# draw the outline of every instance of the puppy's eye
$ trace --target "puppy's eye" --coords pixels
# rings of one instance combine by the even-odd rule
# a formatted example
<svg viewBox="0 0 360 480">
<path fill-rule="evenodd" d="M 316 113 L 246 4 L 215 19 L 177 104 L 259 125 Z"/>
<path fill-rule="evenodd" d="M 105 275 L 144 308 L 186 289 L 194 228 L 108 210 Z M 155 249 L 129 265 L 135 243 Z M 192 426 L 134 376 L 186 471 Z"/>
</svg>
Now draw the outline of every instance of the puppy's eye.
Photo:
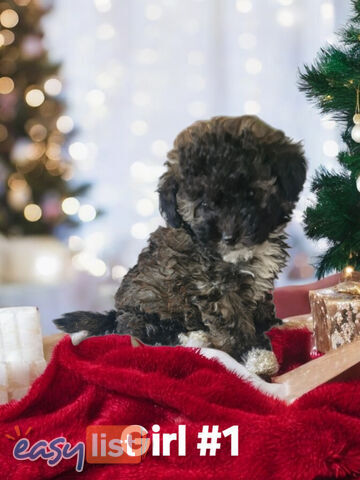
<svg viewBox="0 0 360 480">
<path fill-rule="evenodd" d="M 206 201 L 202 201 L 200 205 L 202 208 L 207 209 L 209 208 L 209 206 L 207 202 Z"/>
</svg>

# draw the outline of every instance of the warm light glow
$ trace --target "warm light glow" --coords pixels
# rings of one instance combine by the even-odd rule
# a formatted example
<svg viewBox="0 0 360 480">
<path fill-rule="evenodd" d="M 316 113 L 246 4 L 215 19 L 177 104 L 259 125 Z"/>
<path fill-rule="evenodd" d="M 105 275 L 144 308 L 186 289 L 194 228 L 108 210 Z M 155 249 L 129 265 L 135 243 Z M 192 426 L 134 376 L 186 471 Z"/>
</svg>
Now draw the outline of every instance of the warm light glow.
<svg viewBox="0 0 360 480">
<path fill-rule="evenodd" d="M 105 262 L 100 259 L 96 258 L 92 260 L 88 266 L 88 270 L 91 275 L 98 277 L 100 277 L 106 274 L 107 270 L 107 268 Z"/>
<path fill-rule="evenodd" d="M 88 150 L 86 146 L 86 145 L 81 142 L 75 142 L 69 145 L 69 152 L 72 158 L 77 161 L 82 161 L 86 160 L 88 154 Z"/>
<path fill-rule="evenodd" d="M 99 40 L 109 40 L 114 37 L 116 32 L 114 27 L 111 24 L 107 23 L 103 23 L 97 27 L 96 35 Z"/>
<path fill-rule="evenodd" d="M 194 117 L 195 118 L 199 118 L 204 117 L 207 113 L 207 105 L 205 102 L 201 101 L 194 101 L 189 104 L 187 108 L 190 115 Z"/>
<path fill-rule="evenodd" d="M 260 73 L 262 69 L 262 65 L 261 61 L 256 58 L 250 58 L 246 61 L 245 66 L 245 68 L 247 72 L 247 73 L 255 75 Z"/>
<path fill-rule="evenodd" d="M 71 251 L 79 251 L 83 249 L 84 243 L 81 237 L 75 235 L 71 235 L 68 240 L 68 245 Z"/>
<path fill-rule="evenodd" d="M 93 221 L 96 217 L 96 210 L 93 206 L 89 204 L 85 204 L 85 205 L 80 206 L 78 214 L 81 221 L 85 222 L 89 222 Z"/>
<path fill-rule="evenodd" d="M 88 92 L 86 96 L 86 100 L 89 105 L 94 108 L 97 108 L 103 105 L 105 101 L 105 96 L 104 92 L 98 89 L 93 89 Z"/>
<path fill-rule="evenodd" d="M 251 115 L 255 115 L 259 113 L 261 109 L 261 107 L 259 103 L 257 101 L 253 100 L 247 100 L 244 104 L 244 109 L 245 113 Z"/>
<path fill-rule="evenodd" d="M 280 9 L 277 14 L 276 18 L 278 23 L 283 26 L 286 27 L 290 27 L 294 25 L 295 19 L 294 13 L 291 10 L 287 9 Z"/>
<path fill-rule="evenodd" d="M 32 140 L 38 142 L 42 141 L 46 138 L 47 134 L 47 130 L 45 126 L 41 124 L 36 124 L 30 127 L 29 134 Z"/>
<path fill-rule="evenodd" d="M 0 46 L 7 45 L 5 46 L 11 45 L 14 41 L 15 40 L 15 36 L 13 32 L 5 29 L 0 32 Z"/>
<path fill-rule="evenodd" d="M 10 9 L 6 9 L 1 13 L 0 18 L 0 23 L 6 28 L 11 28 L 15 27 L 18 23 L 19 21 L 19 17 L 15 10 Z"/>
<path fill-rule="evenodd" d="M 46 255 L 42 255 L 37 257 L 35 261 L 35 270 L 37 275 L 48 278 L 51 277 L 56 277 L 60 272 L 61 268 L 61 264 L 60 260 L 56 256 Z"/>
<path fill-rule="evenodd" d="M 237 0 L 236 2 L 236 6 L 237 10 L 241 13 L 247 13 L 251 11 L 253 6 L 251 1 L 249 0 Z"/>
<path fill-rule="evenodd" d="M 62 203 L 62 208 L 63 212 L 67 215 L 73 215 L 77 213 L 78 213 L 80 207 L 80 203 L 78 199 L 74 197 L 69 197 L 65 199 L 64 199 Z"/>
<path fill-rule="evenodd" d="M 147 225 L 145 223 L 139 222 L 137 223 L 135 223 L 131 228 L 131 234 L 134 238 L 139 239 L 145 239 L 147 238 L 149 234 L 149 230 Z"/>
<path fill-rule="evenodd" d="M 60 132 L 66 134 L 73 130 L 74 124 L 74 123 L 71 117 L 70 116 L 62 115 L 64 116 L 60 116 L 57 121 L 56 124 L 57 127 Z"/>
<path fill-rule="evenodd" d="M 337 142 L 333 140 L 328 140 L 323 143 L 323 153 L 327 156 L 331 157 L 335 157 L 338 155 L 339 151 L 339 146 Z"/>
<path fill-rule="evenodd" d="M 112 279 L 116 281 L 122 280 L 122 279 L 126 274 L 128 270 L 124 266 L 120 265 L 115 265 L 112 269 Z"/>
<path fill-rule="evenodd" d="M 328 1 L 322 4 L 320 8 L 321 8 L 321 13 L 322 17 L 326 20 L 332 20 L 334 17 L 334 7 L 332 3 Z"/>
<path fill-rule="evenodd" d="M 42 215 L 42 211 L 40 207 L 36 204 L 30 204 L 25 207 L 24 212 L 24 217 L 30 222 L 34 222 L 39 221 Z"/>
<path fill-rule="evenodd" d="M 153 142 L 151 147 L 152 153 L 158 157 L 162 157 L 166 155 L 166 154 L 169 149 L 168 144 L 163 140 L 157 140 Z"/>
<path fill-rule="evenodd" d="M 137 61 L 142 64 L 153 64 L 157 61 L 158 57 L 158 52 L 155 50 L 150 48 L 146 48 L 138 51 L 136 57 L 137 55 Z"/>
<path fill-rule="evenodd" d="M 145 135 L 148 131 L 148 123 L 142 120 L 138 120 L 133 122 L 132 122 L 130 127 L 131 131 L 134 135 L 139 136 Z"/>
<path fill-rule="evenodd" d="M 47 94 L 52 96 L 56 96 L 59 95 L 62 89 L 62 84 L 59 79 L 53 78 L 49 78 L 44 84 L 44 89 Z"/>
<path fill-rule="evenodd" d="M 154 4 L 151 4 L 147 6 L 145 12 L 146 17 L 148 20 L 155 21 L 161 18 L 163 12 L 162 8 L 158 5 Z"/>
<path fill-rule="evenodd" d="M 14 87 L 14 81 L 9 77 L 1 77 L 0 80 L 0 94 L 7 94 L 13 91 Z"/>
<path fill-rule="evenodd" d="M 149 216 L 153 214 L 155 209 L 152 201 L 146 198 L 145 198 L 138 200 L 138 201 L 136 205 L 136 209 L 139 214 L 143 216 Z"/>
<path fill-rule="evenodd" d="M 41 105 L 44 102 L 45 98 L 44 93 L 39 89 L 35 88 L 28 91 L 25 96 L 25 99 L 29 106 L 33 107 L 37 107 Z"/>
<path fill-rule="evenodd" d="M 347 266 L 346 268 L 345 266 L 344 273 L 346 277 L 351 276 L 354 271 L 354 268 L 351 266 Z"/>
<path fill-rule="evenodd" d="M 248 50 L 255 48 L 257 43 L 257 38 L 254 34 L 248 33 L 243 33 L 238 36 L 238 43 L 239 47 L 243 49 Z"/>
<path fill-rule="evenodd" d="M 98 11 L 104 13 L 109 11 L 110 10 L 111 10 L 112 5 L 111 0 L 94 0 L 95 7 L 96 7 Z"/>
</svg>

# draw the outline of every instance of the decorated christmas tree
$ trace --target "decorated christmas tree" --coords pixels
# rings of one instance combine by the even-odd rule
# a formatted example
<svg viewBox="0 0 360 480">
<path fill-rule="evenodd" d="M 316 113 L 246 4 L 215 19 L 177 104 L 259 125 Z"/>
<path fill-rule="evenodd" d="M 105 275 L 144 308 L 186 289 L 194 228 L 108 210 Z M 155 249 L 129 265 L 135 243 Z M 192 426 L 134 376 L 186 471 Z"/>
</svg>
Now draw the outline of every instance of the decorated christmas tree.
<svg viewBox="0 0 360 480">
<path fill-rule="evenodd" d="M 339 271 L 346 267 L 360 269 L 360 0 L 352 0 L 353 14 L 347 26 L 339 33 L 339 45 L 331 45 L 321 50 L 314 65 L 306 66 L 301 76 L 300 86 L 310 100 L 314 101 L 323 113 L 329 115 L 341 125 L 344 148 L 338 155 L 339 171 L 329 171 L 322 167 L 317 171 L 311 188 L 316 197 L 316 203 L 306 209 L 305 216 L 305 229 L 308 236 L 313 240 L 327 239 L 328 247 L 324 254 L 320 256 L 317 267 L 317 273 L 319 278 L 334 270 Z"/>
<path fill-rule="evenodd" d="M 66 138 L 73 127 L 72 119 L 63 113 L 65 107 L 62 95 L 62 83 L 59 77 L 59 65 L 51 62 L 44 47 L 41 20 L 47 10 L 39 0 L 7 0 L 0 3 L 0 196 L 0 233 L 8 235 L 53 234 L 60 225 L 77 225 L 75 214 L 79 207 L 78 196 L 85 192 L 89 185 L 73 188 L 71 179 L 74 173 L 74 168 L 67 155 L 65 147 Z"/>
</svg>

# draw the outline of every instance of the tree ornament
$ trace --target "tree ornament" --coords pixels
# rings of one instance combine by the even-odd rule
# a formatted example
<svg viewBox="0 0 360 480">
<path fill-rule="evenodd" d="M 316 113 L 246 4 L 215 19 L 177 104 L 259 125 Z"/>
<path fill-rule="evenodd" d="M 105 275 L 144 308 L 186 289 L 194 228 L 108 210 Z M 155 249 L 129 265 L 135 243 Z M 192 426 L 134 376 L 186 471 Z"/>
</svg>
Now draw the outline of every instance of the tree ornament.
<svg viewBox="0 0 360 480">
<path fill-rule="evenodd" d="M 360 192 L 360 174 L 357 178 L 356 183 L 357 190 Z"/>
<path fill-rule="evenodd" d="M 356 90 L 356 103 L 355 114 L 353 117 L 354 126 L 351 131 L 351 136 L 353 140 L 357 143 L 360 143 L 360 93 L 359 86 Z M 360 191 L 358 183 L 360 183 L 359 179 L 358 177 L 357 183 L 357 187 L 359 191 Z"/>
</svg>

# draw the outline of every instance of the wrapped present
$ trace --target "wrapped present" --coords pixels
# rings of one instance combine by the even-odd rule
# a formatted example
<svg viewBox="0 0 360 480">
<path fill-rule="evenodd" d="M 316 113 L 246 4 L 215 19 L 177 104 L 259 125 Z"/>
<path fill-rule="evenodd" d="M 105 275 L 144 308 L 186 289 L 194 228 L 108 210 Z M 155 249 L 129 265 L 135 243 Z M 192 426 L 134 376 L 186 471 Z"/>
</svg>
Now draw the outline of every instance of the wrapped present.
<svg viewBox="0 0 360 480">
<path fill-rule="evenodd" d="M 333 287 L 312 291 L 309 292 L 310 303 L 313 320 L 313 326 L 315 342 L 315 346 L 318 351 L 324 353 L 337 348 L 345 344 L 353 342 L 355 339 L 360 338 L 360 281 L 346 280 Z"/>
<path fill-rule="evenodd" d="M 36 307 L 16 307 L 12 308 L 0 308 L 0 404 L 6 403 L 11 400 L 18 400 L 24 396 L 32 383 L 44 370 L 46 366 L 44 355 L 39 313 Z"/>
</svg>

